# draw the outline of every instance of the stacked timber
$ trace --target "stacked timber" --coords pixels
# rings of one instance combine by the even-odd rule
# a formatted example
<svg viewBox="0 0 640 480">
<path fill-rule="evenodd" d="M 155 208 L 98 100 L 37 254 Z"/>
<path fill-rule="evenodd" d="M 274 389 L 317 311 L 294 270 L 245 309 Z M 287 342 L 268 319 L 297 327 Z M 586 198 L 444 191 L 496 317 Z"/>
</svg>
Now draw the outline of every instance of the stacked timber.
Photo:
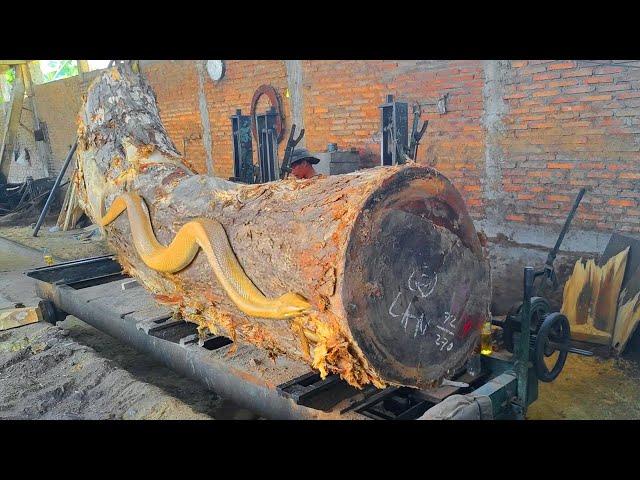
<svg viewBox="0 0 640 480">
<path fill-rule="evenodd" d="M 76 225 L 82 216 L 84 212 L 81 206 L 77 188 L 78 178 L 77 171 L 74 171 L 70 176 L 70 184 L 66 191 L 62 206 L 56 223 L 60 230 L 65 231 L 75 229 Z"/>
<path fill-rule="evenodd" d="M 161 123 L 154 93 L 143 78 L 122 65 L 105 72 L 91 84 L 79 117 L 77 165 L 79 199 L 89 218 L 104 226 L 107 240 L 115 250 L 121 264 L 162 302 L 171 305 L 185 320 L 197 323 L 201 332 L 224 335 L 239 343 L 249 343 L 267 350 L 273 358 L 282 355 L 305 361 L 324 375 L 337 374 L 355 387 L 397 385 L 428 388 L 463 365 L 478 343 L 481 327 L 489 315 L 490 279 L 488 262 L 461 196 L 446 177 L 431 168 L 416 165 L 372 168 L 348 174 L 302 180 L 290 179 L 258 185 L 241 185 L 189 171 Z"/>
</svg>

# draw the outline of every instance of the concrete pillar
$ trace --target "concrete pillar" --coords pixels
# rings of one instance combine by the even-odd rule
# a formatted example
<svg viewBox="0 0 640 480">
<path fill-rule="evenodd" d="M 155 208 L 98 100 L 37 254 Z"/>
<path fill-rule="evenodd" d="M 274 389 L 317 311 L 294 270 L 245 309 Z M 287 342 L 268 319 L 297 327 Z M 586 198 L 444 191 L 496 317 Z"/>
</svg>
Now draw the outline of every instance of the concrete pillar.
<svg viewBox="0 0 640 480">
<path fill-rule="evenodd" d="M 292 115 L 292 123 L 296 124 L 296 135 L 304 128 L 304 118 L 303 114 L 304 110 L 302 85 L 303 83 L 303 75 L 302 60 L 286 60 L 285 62 L 287 75 L 288 87 L 290 95 L 289 99 Z M 303 148 L 306 144 L 306 137 L 301 140 L 299 146 Z"/>
<path fill-rule="evenodd" d="M 215 175 L 214 164 L 212 153 L 212 138 L 208 107 L 205 89 L 205 83 L 208 76 L 206 70 L 206 60 L 198 60 L 195 62 L 198 76 L 198 104 L 202 128 L 202 134 L 203 144 L 206 155 L 207 174 L 212 176 Z"/>
</svg>

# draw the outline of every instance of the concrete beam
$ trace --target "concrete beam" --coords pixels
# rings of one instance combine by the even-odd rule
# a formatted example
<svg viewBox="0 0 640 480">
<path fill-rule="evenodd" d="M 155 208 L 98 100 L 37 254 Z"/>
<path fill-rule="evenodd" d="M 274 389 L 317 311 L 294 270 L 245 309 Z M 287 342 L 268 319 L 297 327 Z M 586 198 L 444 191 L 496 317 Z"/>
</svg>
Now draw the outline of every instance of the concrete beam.
<svg viewBox="0 0 640 480">
<path fill-rule="evenodd" d="M 501 140 L 504 134 L 504 126 L 502 122 L 502 117 L 507 111 L 508 107 L 503 98 L 503 90 L 505 72 L 509 67 L 508 62 L 491 60 L 483 62 L 483 66 L 485 78 L 483 88 L 484 110 L 482 121 L 486 133 L 484 167 L 485 166 L 483 191 L 487 218 L 491 221 L 497 221 L 501 218 L 498 211 L 504 197 L 501 164 L 504 158 L 504 154 L 501 144 Z"/>
<path fill-rule="evenodd" d="M 79 72 L 82 73 L 86 73 L 90 71 L 89 65 L 87 60 L 77 60 L 78 68 Z"/>
<path fill-rule="evenodd" d="M 304 112 L 302 85 L 303 83 L 303 70 L 301 60 L 286 60 L 285 63 L 287 75 L 288 87 L 290 95 L 289 99 L 292 115 L 292 123 L 296 124 L 297 129 L 296 134 L 304 128 L 304 121 L 303 110 Z M 300 145 L 302 147 L 306 146 L 306 137 L 302 138 Z"/>
<path fill-rule="evenodd" d="M 202 129 L 202 133 L 203 145 L 205 150 L 206 158 L 207 173 L 212 176 L 215 175 L 213 158 L 212 153 L 212 138 L 210 121 L 209 116 L 207 100 L 205 90 L 205 82 L 208 77 L 206 71 L 206 60 L 198 60 L 195 62 L 198 75 L 198 103 Z"/>
</svg>

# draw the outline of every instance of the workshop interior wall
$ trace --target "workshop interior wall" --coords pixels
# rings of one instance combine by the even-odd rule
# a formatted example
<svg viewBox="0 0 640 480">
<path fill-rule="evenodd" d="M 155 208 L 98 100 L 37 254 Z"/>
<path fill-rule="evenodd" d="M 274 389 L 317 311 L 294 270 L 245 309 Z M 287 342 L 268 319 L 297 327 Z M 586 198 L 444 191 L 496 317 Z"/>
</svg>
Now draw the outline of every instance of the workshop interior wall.
<svg viewBox="0 0 640 480">
<path fill-rule="evenodd" d="M 169 135 L 179 152 L 184 155 L 184 160 L 191 168 L 200 173 L 207 173 L 202 127 L 198 105 L 198 81 L 195 60 L 179 61 L 160 61 L 145 65 L 142 69 L 157 97 L 161 119 Z"/>
<path fill-rule="evenodd" d="M 49 164 L 51 177 L 58 174 L 71 147 L 75 141 L 77 133 L 77 116 L 82 104 L 83 78 L 81 75 L 41 84 L 33 85 L 37 110 L 40 120 L 46 123 L 51 157 Z M 73 168 L 69 168 L 66 173 L 65 179 L 71 174 Z"/>
<path fill-rule="evenodd" d="M 283 155 L 291 123 L 291 114 L 290 103 L 284 94 L 287 88 L 287 75 L 284 61 L 276 60 L 251 60 L 233 61 L 225 61 L 225 77 L 217 83 L 213 82 L 205 72 L 204 84 L 213 145 L 212 152 L 215 174 L 224 178 L 233 176 L 232 130 L 230 117 L 236 113 L 236 109 L 242 109 L 243 114 L 249 115 L 253 96 L 256 90 L 262 85 L 271 85 L 279 94 L 284 112 L 286 130 L 285 135 L 279 146 L 279 157 Z M 263 95 L 258 104 L 257 113 L 264 113 L 270 105 L 267 97 Z M 258 163 L 257 141 L 253 138 L 254 163 Z"/>
<path fill-rule="evenodd" d="M 23 181 L 26 177 L 30 176 L 34 179 L 45 178 L 45 173 L 37 151 L 35 139 L 32 132 L 34 123 L 33 114 L 25 104 L 20 116 L 20 124 L 18 125 L 16 142 L 14 144 L 14 151 L 9 153 L 11 164 L 7 181 L 10 183 L 18 183 Z M 20 157 L 20 152 L 26 152 L 23 158 L 20 162 L 16 161 L 15 154 L 15 147 L 17 147 Z"/>
<path fill-rule="evenodd" d="M 531 224 L 562 224 L 580 186 L 589 188 L 573 223 L 586 230 L 640 232 L 640 187 L 640 68 L 640 62 L 626 66 L 597 65 L 587 61 L 512 61 L 506 73 L 503 88 L 503 97 L 509 108 L 503 118 L 504 135 L 501 140 L 503 156 L 501 162 L 504 196 L 501 220 Z"/>
<path fill-rule="evenodd" d="M 483 70 L 481 61 L 303 61 L 303 98 L 307 145 L 312 151 L 325 151 L 327 143 L 335 141 L 340 149 L 354 147 L 373 156 L 377 165 L 380 161 L 380 105 L 386 102 L 386 94 L 393 94 L 395 99 L 409 103 L 409 129 L 412 121 L 411 105 L 416 102 L 422 104 L 422 119 L 430 122 L 419 149 L 417 162 L 436 167 L 450 178 L 460 190 L 472 215 L 477 219 L 483 216 L 482 177 L 484 161 L 484 134 L 481 122 L 483 111 Z M 436 102 L 444 95 L 448 95 L 447 112 L 442 114 L 437 111 Z"/>
</svg>

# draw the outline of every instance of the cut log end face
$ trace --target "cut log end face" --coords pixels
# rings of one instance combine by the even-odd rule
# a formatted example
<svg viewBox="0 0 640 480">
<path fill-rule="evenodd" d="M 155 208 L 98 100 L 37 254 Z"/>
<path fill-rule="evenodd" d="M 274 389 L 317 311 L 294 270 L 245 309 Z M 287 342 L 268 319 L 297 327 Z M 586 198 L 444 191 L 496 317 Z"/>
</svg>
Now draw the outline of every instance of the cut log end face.
<svg viewBox="0 0 640 480">
<path fill-rule="evenodd" d="M 449 373 L 462 366 L 478 342 L 481 327 L 488 315 L 488 301 L 490 296 L 488 263 L 482 254 L 471 249 L 474 233 L 467 229 L 467 239 L 459 228 L 460 236 L 453 233 L 454 225 L 468 221 L 466 211 L 455 210 L 454 203 L 445 202 L 446 195 L 433 197 L 421 189 L 404 188 L 395 193 L 387 191 L 384 199 L 357 222 L 346 259 L 344 282 L 344 300 L 350 327 L 355 339 L 374 370 L 390 383 L 428 388 Z M 440 179 L 432 179 L 433 184 L 441 183 L 444 192 L 451 193 L 454 187 Z"/>
</svg>

